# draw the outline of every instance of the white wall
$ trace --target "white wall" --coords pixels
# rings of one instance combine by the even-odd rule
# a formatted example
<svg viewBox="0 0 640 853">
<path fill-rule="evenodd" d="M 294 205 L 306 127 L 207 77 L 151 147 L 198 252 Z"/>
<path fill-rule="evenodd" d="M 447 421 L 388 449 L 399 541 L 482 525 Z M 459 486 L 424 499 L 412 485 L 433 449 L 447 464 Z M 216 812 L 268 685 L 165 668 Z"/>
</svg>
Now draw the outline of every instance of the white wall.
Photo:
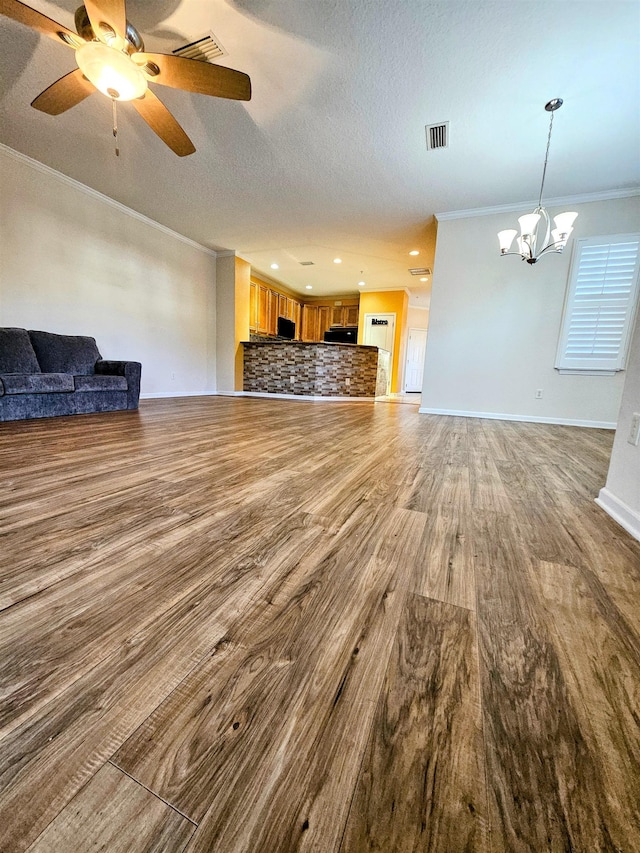
<svg viewBox="0 0 640 853">
<path fill-rule="evenodd" d="M 617 417 L 624 381 L 624 372 L 613 377 L 560 375 L 554 368 L 556 351 L 572 247 L 572 239 L 563 255 L 548 256 L 531 266 L 516 257 L 500 257 L 496 233 L 503 228 L 517 227 L 517 213 L 500 213 L 440 221 L 438 231 L 421 410 L 504 415 L 520 418 L 614 426 Z M 573 238 L 638 231 L 640 220 L 640 198 L 634 197 L 549 208 L 552 215 L 568 208 L 579 211 Z M 535 399 L 535 389 L 543 389 L 543 399 Z"/>
<path fill-rule="evenodd" d="M 235 389 L 235 265 L 236 259 L 235 254 L 226 254 L 217 258 L 217 318 L 218 326 L 216 342 L 217 346 L 217 388 L 221 394 L 233 394 Z"/>
<path fill-rule="evenodd" d="M 210 393 L 215 390 L 215 254 L 168 231 L 29 159 L 0 146 L 0 325 L 95 336 L 102 357 L 142 361 L 142 394 L 150 395 Z"/>
<path fill-rule="evenodd" d="M 412 328 L 419 329 L 427 329 L 429 322 L 429 309 L 421 307 L 413 306 L 409 305 L 407 313 L 407 322 L 406 326 L 407 330 Z"/>
<path fill-rule="evenodd" d="M 640 413 L 640 309 L 639 307 L 634 336 L 630 349 L 625 382 L 606 486 L 600 493 L 598 503 L 640 541 L 640 446 L 634 446 L 626 441 L 629 435 L 633 413 Z"/>
</svg>

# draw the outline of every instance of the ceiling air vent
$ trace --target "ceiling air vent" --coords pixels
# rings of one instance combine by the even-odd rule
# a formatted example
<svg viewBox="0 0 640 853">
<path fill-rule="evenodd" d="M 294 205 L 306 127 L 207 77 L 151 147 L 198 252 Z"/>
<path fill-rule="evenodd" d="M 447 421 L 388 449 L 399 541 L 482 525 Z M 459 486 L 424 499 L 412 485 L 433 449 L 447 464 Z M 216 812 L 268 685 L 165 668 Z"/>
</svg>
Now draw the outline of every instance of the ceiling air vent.
<svg viewBox="0 0 640 853">
<path fill-rule="evenodd" d="M 432 150 L 436 149 L 447 148 L 449 144 L 449 121 L 441 123 L 426 126 L 426 135 L 427 149 Z"/>
<path fill-rule="evenodd" d="M 314 265 L 314 262 L 312 261 L 302 261 L 304 262 L 300 262 L 299 261 L 300 265 L 307 266 Z"/>
<path fill-rule="evenodd" d="M 426 276 L 431 275 L 431 270 L 428 268 L 413 268 L 408 270 L 411 275 L 418 276 Z"/>
<path fill-rule="evenodd" d="M 209 33 L 198 39 L 190 43 L 172 51 L 174 55 L 186 58 L 210 62 L 219 57 L 227 53 L 213 33 Z"/>
</svg>

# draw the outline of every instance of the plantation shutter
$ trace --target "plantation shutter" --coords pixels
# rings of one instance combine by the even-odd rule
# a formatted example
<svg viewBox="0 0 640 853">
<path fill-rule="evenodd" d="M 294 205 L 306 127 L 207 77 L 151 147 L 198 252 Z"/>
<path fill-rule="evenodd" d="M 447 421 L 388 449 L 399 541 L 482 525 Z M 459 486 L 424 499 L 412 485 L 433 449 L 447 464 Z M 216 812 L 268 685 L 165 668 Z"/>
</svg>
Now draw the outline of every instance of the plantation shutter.
<svg viewBox="0 0 640 853">
<path fill-rule="evenodd" d="M 556 363 L 556 368 L 574 371 L 617 371 L 623 369 L 638 295 L 638 279 L 640 235 L 632 234 L 577 240 L 572 261 Z"/>
</svg>

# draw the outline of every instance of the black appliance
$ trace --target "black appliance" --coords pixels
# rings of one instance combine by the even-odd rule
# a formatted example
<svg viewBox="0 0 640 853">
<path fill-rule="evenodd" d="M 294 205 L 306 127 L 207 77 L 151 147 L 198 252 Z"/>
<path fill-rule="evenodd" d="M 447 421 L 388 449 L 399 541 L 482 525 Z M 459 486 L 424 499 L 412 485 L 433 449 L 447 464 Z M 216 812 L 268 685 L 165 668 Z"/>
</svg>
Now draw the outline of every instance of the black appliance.
<svg viewBox="0 0 640 853">
<path fill-rule="evenodd" d="M 280 316 L 277 320 L 277 335 L 280 337 L 291 340 L 295 339 L 295 323 L 288 319 Z"/>
<path fill-rule="evenodd" d="M 324 341 L 327 342 L 356 344 L 357 342 L 358 326 L 354 327 L 333 327 L 324 333 Z"/>
</svg>

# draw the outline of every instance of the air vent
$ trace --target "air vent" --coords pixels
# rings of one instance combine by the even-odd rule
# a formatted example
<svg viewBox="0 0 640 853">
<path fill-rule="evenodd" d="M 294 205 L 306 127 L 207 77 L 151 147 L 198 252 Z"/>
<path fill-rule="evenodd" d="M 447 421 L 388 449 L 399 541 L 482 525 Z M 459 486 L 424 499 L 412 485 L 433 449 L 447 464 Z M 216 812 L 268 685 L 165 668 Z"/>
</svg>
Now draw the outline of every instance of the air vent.
<svg viewBox="0 0 640 853">
<path fill-rule="evenodd" d="M 426 276 L 431 275 L 431 270 L 428 268 L 414 268 L 408 270 L 411 275 L 418 276 Z"/>
<path fill-rule="evenodd" d="M 300 262 L 299 261 L 300 265 L 307 266 L 314 265 L 314 262 L 312 261 L 302 261 L 304 262 Z"/>
<path fill-rule="evenodd" d="M 198 39 L 173 51 L 174 55 L 186 58 L 210 62 L 219 57 L 228 54 L 213 33 L 211 32 Z"/>
<path fill-rule="evenodd" d="M 426 126 L 426 135 L 427 149 L 432 150 L 436 149 L 447 148 L 449 144 L 449 121 L 441 123 Z"/>
</svg>

